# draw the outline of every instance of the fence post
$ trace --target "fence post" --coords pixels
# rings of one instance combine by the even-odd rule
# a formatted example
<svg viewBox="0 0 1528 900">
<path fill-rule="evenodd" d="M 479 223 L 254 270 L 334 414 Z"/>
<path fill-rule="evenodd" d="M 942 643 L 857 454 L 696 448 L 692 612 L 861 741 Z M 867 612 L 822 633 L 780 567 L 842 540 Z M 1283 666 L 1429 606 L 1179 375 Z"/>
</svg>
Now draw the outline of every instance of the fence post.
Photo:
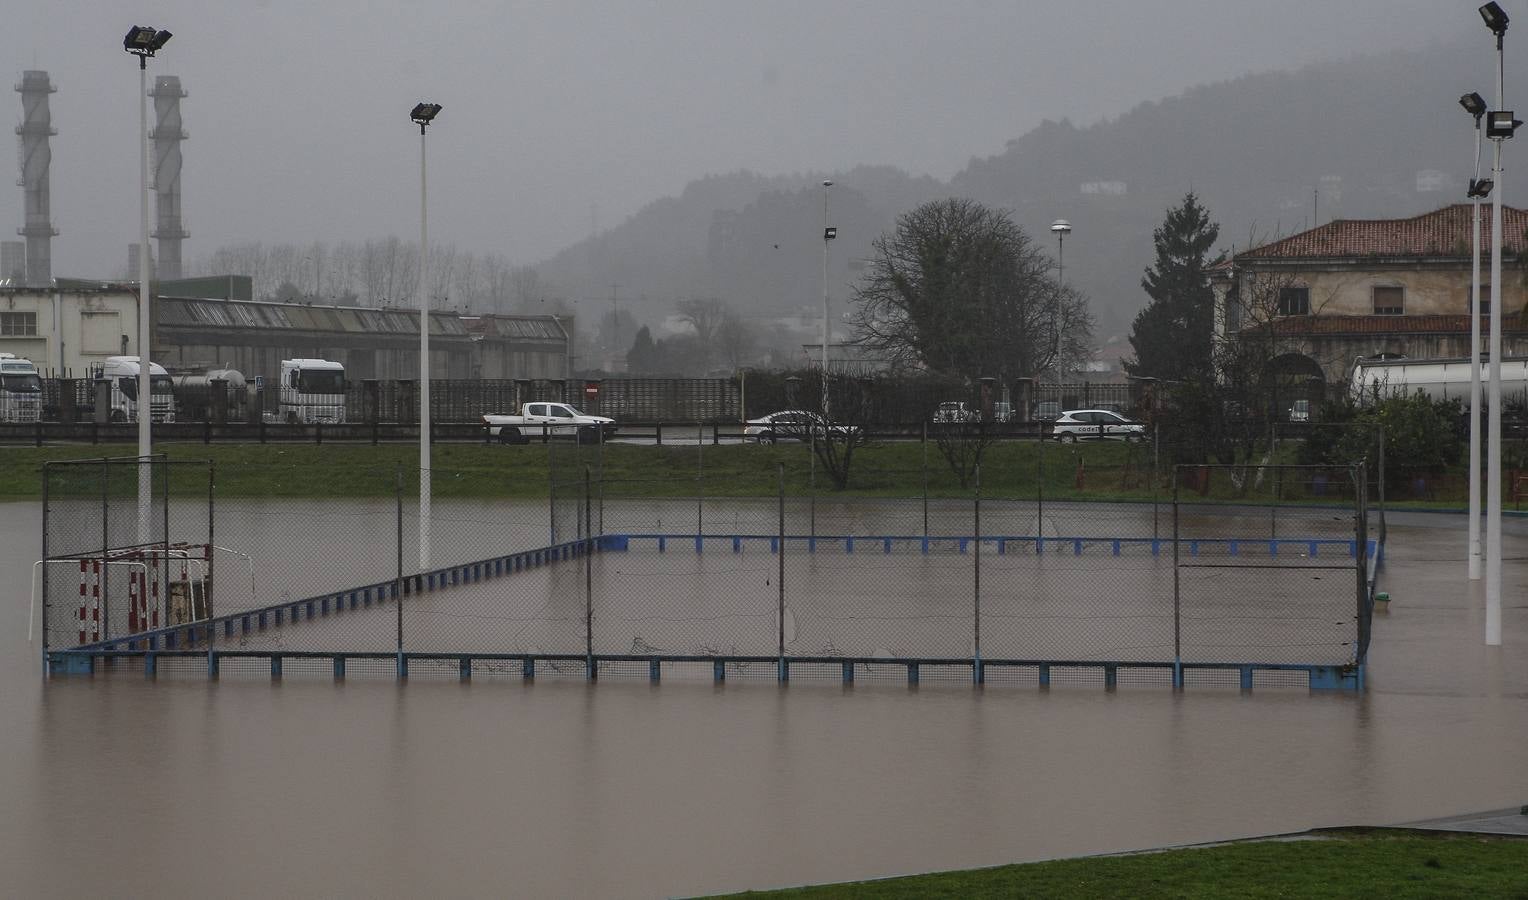
<svg viewBox="0 0 1528 900">
<path fill-rule="evenodd" d="M 981 467 L 978 463 L 975 469 L 973 567 L 973 682 L 980 685 L 984 682 L 981 647 Z"/>
<path fill-rule="evenodd" d="M 922 502 L 923 524 L 923 536 L 926 541 L 929 536 L 929 506 L 928 471 L 928 444 L 927 437 L 928 425 L 926 421 L 922 425 Z"/>
<path fill-rule="evenodd" d="M 783 463 L 777 463 L 778 491 L 777 558 L 777 580 L 778 590 L 777 607 L 778 655 L 777 678 L 779 682 L 787 682 L 789 678 L 788 666 L 785 660 L 785 545 L 786 541 L 785 516 L 785 480 Z"/>
<path fill-rule="evenodd" d="M 403 648 L 403 575 L 404 571 L 403 540 L 403 489 L 402 466 L 395 467 L 395 527 L 396 549 L 396 571 L 394 587 L 394 598 L 396 609 L 396 644 L 397 674 L 400 679 L 406 677 L 407 671 Z M 421 477 L 427 477 L 425 473 L 421 473 Z"/>
<path fill-rule="evenodd" d="M 1355 486 L 1355 562 L 1357 586 L 1356 591 L 1356 621 L 1357 629 L 1354 664 L 1362 665 L 1365 661 L 1370 636 L 1371 608 L 1368 596 L 1367 559 L 1367 467 L 1360 461 L 1351 476 Z"/>
<path fill-rule="evenodd" d="M 594 542 L 590 532 L 591 490 L 590 468 L 586 463 L 584 470 L 583 514 L 585 525 L 584 531 L 585 593 L 586 659 L 587 676 L 590 681 L 597 680 L 598 672 L 593 653 L 592 636 L 592 563 Z"/>
<path fill-rule="evenodd" d="M 816 441 L 815 428 L 810 432 L 809 448 L 810 446 L 809 462 L 809 549 L 815 549 L 816 528 L 815 523 L 815 465 L 816 453 L 815 449 Z"/>
<path fill-rule="evenodd" d="M 1160 425 L 1153 422 L 1153 450 L 1151 476 L 1152 482 L 1153 536 L 1154 542 L 1159 539 L 1158 510 L 1158 500 L 1160 475 L 1159 464 L 1160 436 Z"/>
<path fill-rule="evenodd" d="M 110 461 L 102 458 L 102 518 L 101 571 L 99 576 L 100 592 L 99 610 L 100 626 L 106 626 L 109 622 L 109 580 L 108 573 L 109 527 L 109 511 Z M 103 629 L 98 626 L 96 639 L 106 636 Z M 165 595 L 168 605 L 168 590 L 166 586 Z"/>
<path fill-rule="evenodd" d="M 1172 680 L 1174 689 L 1181 689 L 1184 685 L 1181 655 L 1181 601 L 1179 555 L 1180 518 L 1179 511 L 1179 486 L 1178 467 L 1174 466 L 1174 478 L 1172 508 L 1173 530 L 1172 538 L 1173 554 L 1173 612 L 1174 634 L 1174 663 Z"/>
<path fill-rule="evenodd" d="M 703 423 L 697 422 L 697 526 L 696 530 L 697 548 L 703 532 L 703 511 L 704 489 L 703 454 L 704 439 L 703 430 Z"/>
<path fill-rule="evenodd" d="M 206 615 L 208 648 L 208 672 L 210 677 L 217 677 L 219 669 L 214 647 L 216 634 L 214 619 L 213 593 L 217 584 L 215 574 L 215 527 L 214 523 L 215 483 L 215 464 L 209 459 L 207 489 L 208 511 L 207 515 L 206 574 L 203 587 L 203 601 Z M 169 524 L 169 486 L 171 470 L 167 457 L 164 462 L 165 502 L 165 528 L 164 535 L 166 547 L 164 557 L 168 568 Z"/>
<path fill-rule="evenodd" d="M 51 477 L 51 463 L 44 462 L 42 470 L 43 479 L 41 495 L 42 499 L 42 556 L 43 562 L 41 580 L 42 587 L 41 610 L 42 630 L 40 642 L 42 657 L 42 665 L 41 669 L 44 679 L 48 676 L 49 622 L 50 596 L 49 591 L 49 563 L 50 543 L 49 539 L 50 523 L 49 488 Z"/>
<path fill-rule="evenodd" d="M 1380 422 L 1377 426 L 1378 434 L 1377 491 L 1379 518 L 1379 542 L 1384 543 L 1387 537 L 1387 527 L 1385 511 L 1386 470 L 1385 455 L 1385 426 Z"/>
<path fill-rule="evenodd" d="M 1042 428 L 1038 443 L 1036 476 L 1037 480 L 1037 525 L 1035 549 L 1037 554 L 1043 552 L 1043 537 L 1044 520 L 1043 515 L 1044 493 L 1043 487 L 1044 469 L 1045 440 Z"/>
</svg>

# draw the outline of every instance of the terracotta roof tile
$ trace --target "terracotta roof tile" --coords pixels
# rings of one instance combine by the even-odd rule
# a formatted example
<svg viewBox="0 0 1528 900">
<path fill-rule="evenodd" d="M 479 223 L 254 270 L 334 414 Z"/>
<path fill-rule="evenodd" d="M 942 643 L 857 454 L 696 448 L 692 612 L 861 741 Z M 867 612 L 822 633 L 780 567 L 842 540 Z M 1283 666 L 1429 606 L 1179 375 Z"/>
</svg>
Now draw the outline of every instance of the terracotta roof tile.
<svg viewBox="0 0 1528 900">
<path fill-rule="evenodd" d="M 1278 332 L 1285 335 L 1302 334 L 1330 335 L 1351 334 L 1371 334 L 1468 333 L 1470 329 L 1469 315 L 1346 316 L 1342 315 L 1317 315 L 1306 317 L 1290 317 L 1276 320 Z M 1502 333 L 1515 332 L 1520 329 L 1519 314 L 1509 313 L 1502 316 Z M 1482 333 L 1488 333 L 1488 319 L 1482 317 Z"/>
<path fill-rule="evenodd" d="M 1454 204 L 1410 219 L 1338 220 L 1237 255 L 1236 260 L 1362 257 L 1469 257 L 1471 239 L 1470 204 Z M 1508 253 L 1518 255 L 1528 244 L 1528 211 L 1503 206 L 1503 242 Z M 1482 204 L 1482 235 L 1484 241 L 1490 230 L 1490 208 Z"/>
</svg>

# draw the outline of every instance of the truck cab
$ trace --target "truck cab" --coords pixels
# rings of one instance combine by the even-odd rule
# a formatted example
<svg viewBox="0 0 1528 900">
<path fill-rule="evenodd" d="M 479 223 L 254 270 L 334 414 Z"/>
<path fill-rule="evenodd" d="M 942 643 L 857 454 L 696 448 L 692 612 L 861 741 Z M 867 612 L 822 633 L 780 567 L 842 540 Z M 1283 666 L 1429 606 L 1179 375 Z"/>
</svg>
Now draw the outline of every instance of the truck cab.
<svg viewBox="0 0 1528 900">
<path fill-rule="evenodd" d="M 114 422 L 138 422 L 138 381 L 140 374 L 140 364 L 138 356 L 113 356 L 106 358 L 96 373 L 96 378 L 110 382 L 110 420 Z M 175 400 L 172 378 L 162 366 L 150 360 L 150 422 L 173 423 L 175 419 Z"/>
<path fill-rule="evenodd" d="M 278 393 L 279 401 L 278 420 L 290 424 L 343 424 L 346 420 L 346 386 L 345 371 L 342 363 L 321 359 L 291 359 L 282 361 Z"/>
<path fill-rule="evenodd" d="M 0 421 L 11 423 L 34 423 L 40 420 L 41 414 L 42 386 L 36 367 L 32 362 L 9 353 L 0 353 Z"/>
</svg>

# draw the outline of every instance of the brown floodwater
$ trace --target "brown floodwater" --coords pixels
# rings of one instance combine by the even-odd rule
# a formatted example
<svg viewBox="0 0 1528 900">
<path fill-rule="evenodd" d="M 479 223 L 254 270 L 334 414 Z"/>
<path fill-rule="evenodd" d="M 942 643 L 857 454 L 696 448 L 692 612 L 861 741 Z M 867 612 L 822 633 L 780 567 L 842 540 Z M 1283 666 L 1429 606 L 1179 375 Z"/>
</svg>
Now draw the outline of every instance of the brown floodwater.
<svg viewBox="0 0 1528 900">
<path fill-rule="evenodd" d="M 288 677 L 280 682 L 231 674 L 212 684 L 196 673 L 43 680 L 27 634 L 26 570 L 38 555 L 39 505 L 8 504 L 0 521 L 0 568 L 13 588 L 0 616 L 0 868 L 8 895 L 134 894 L 400 896 L 663 896 L 862 878 L 1201 841 L 1351 823 L 1389 823 L 1528 803 L 1528 576 L 1524 522 L 1507 522 L 1503 648 L 1484 648 L 1480 591 L 1465 580 L 1463 517 L 1393 513 L 1382 585 L 1396 599 L 1376 620 L 1367 693 L 1127 686 L 1108 693 L 1094 681 L 1035 686 L 928 681 L 913 689 L 895 679 L 842 686 L 832 679 L 671 681 L 479 678 L 466 685 L 443 679 Z"/>
</svg>

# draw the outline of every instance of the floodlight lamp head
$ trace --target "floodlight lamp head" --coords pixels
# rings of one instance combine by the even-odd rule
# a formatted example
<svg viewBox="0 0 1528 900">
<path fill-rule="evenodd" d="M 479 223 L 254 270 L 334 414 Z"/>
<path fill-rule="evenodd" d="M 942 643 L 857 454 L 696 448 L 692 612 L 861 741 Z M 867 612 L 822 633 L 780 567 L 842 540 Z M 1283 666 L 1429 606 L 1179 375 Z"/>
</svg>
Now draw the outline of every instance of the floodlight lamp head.
<svg viewBox="0 0 1528 900">
<path fill-rule="evenodd" d="M 1513 111 L 1507 110 L 1493 110 L 1488 115 L 1486 133 L 1488 138 L 1497 139 L 1508 139 L 1512 138 L 1517 127 L 1521 125 L 1523 121 L 1515 119 Z"/>
<path fill-rule="evenodd" d="M 1494 186 L 1493 180 L 1488 178 L 1482 179 L 1474 179 L 1470 179 L 1467 191 L 1467 198 L 1474 199 L 1483 199 L 1488 197 Z"/>
<path fill-rule="evenodd" d="M 168 41 L 172 36 L 171 32 L 164 30 L 158 30 L 149 26 L 133 26 L 123 39 L 123 46 L 126 51 L 143 59 L 154 56 Z"/>
<path fill-rule="evenodd" d="M 442 109 L 440 104 L 420 102 L 411 110 L 411 120 L 422 128 L 432 122 Z"/>
<path fill-rule="evenodd" d="M 1464 109 L 1476 119 L 1477 125 L 1488 109 L 1485 102 L 1479 92 L 1471 92 L 1460 96 L 1459 103 Z"/>
<path fill-rule="evenodd" d="M 837 233 L 837 227 L 828 227 L 824 229 L 824 242 L 836 239 Z"/>
<path fill-rule="evenodd" d="M 1069 221 L 1063 219 L 1059 219 L 1051 223 L 1050 230 L 1059 236 L 1063 236 L 1071 232 L 1072 226 Z"/>
<path fill-rule="evenodd" d="M 1509 17 L 1499 4 L 1493 0 L 1479 7 L 1479 12 L 1488 28 L 1500 38 L 1507 30 L 1509 22 Z"/>
<path fill-rule="evenodd" d="M 834 183 L 831 179 L 826 179 L 822 181 L 822 185 L 824 188 L 831 187 Z"/>
</svg>

